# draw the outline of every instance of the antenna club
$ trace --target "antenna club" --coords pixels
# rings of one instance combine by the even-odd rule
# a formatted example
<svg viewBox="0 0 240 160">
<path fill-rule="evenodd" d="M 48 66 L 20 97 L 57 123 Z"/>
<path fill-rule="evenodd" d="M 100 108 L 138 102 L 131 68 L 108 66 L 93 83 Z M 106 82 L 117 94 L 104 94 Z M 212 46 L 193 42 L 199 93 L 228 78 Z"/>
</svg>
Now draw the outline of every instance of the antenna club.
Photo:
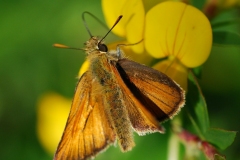
<svg viewBox="0 0 240 160">
<path fill-rule="evenodd" d="M 70 48 L 68 46 L 61 44 L 53 44 L 53 47 L 60 48 Z"/>
</svg>

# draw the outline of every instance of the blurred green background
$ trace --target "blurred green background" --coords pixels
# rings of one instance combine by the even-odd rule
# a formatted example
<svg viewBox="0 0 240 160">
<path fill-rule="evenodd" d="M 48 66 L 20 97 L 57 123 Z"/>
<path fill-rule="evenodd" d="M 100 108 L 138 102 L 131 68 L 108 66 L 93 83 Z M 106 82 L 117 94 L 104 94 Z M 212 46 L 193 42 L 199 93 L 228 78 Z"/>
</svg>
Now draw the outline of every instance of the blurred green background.
<svg viewBox="0 0 240 160">
<path fill-rule="evenodd" d="M 51 46 L 55 43 L 61 43 L 75 47 L 83 48 L 83 43 L 89 38 L 88 34 L 82 23 L 81 15 L 83 11 L 88 11 L 103 20 L 103 15 L 101 9 L 101 2 L 98 0 L 85 1 L 81 0 L 65 1 L 42 1 L 38 0 L 32 1 L 0 1 L 0 109 L 0 160 L 26 160 L 30 159 L 39 160 L 52 159 L 53 155 L 49 155 L 40 144 L 36 134 L 36 109 L 38 98 L 45 93 L 49 91 L 55 91 L 70 99 L 73 95 L 76 82 L 75 78 L 81 65 L 85 58 L 85 54 L 80 51 L 57 49 Z M 207 102 L 209 111 L 211 126 L 228 130 L 239 130 L 240 128 L 240 65 L 240 48 L 235 46 L 228 47 L 214 46 L 208 61 L 204 64 L 201 83 Z M 149 159 L 160 159 L 162 152 L 167 152 L 166 145 L 160 145 L 167 140 L 168 134 L 164 135 L 156 134 L 153 134 L 142 137 L 135 136 L 137 146 L 130 152 L 122 154 L 119 149 L 112 147 L 107 151 L 108 159 L 146 159 L 149 155 L 153 156 Z M 238 135 L 236 141 L 227 150 L 222 152 L 230 159 L 235 159 L 238 157 L 240 148 L 240 139 Z M 107 31 L 93 19 L 89 17 L 88 24 L 91 31 L 94 35 L 103 35 Z M 100 153 L 99 160 L 104 155 Z"/>
</svg>

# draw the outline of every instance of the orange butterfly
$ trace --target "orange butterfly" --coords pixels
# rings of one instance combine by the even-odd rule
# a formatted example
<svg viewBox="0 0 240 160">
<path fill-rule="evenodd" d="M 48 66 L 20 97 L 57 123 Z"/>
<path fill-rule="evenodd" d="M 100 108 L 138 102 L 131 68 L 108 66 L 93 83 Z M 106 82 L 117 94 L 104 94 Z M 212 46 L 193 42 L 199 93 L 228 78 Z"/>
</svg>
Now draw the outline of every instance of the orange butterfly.
<svg viewBox="0 0 240 160">
<path fill-rule="evenodd" d="M 134 146 L 133 131 L 141 135 L 148 133 L 158 132 L 163 133 L 164 129 L 159 123 L 171 118 L 176 115 L 185 102 L 184 97 L 184 92 L 176 83 L 163 73 L 125 58 L 123 54 L 120 50 L 113 52 L 108 52 L 108 48 L 102 41 L 106 36 L 102 39 L 92 36 L 85 44 L 85 50 L 87 54 L 87 59 L 90 63 L 89 69 L 81 77 L 77 85 L 71 109 L 63 135 L 54 157 L 55 160 L 83 160 L 88 158 L 92 158 L 99 152 L 117 140 L 120 147 L 123 152 L 131 150 Z M 122 17 L 121 15 L 117 21 L 106 35 L 109 33 Z M 57 47 L 68 48 L 67 46 L 56 44 Z"/>
</svg>

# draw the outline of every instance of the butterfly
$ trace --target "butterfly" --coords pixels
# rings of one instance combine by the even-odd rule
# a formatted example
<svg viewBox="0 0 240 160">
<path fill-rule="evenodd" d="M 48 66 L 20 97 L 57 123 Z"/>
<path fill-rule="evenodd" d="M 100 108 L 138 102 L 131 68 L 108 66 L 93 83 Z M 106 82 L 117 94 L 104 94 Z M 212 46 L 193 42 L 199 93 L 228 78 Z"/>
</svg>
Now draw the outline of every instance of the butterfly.
<svg viewBox="0 0 240 160">
<path fill-rule="evenodd" d="M 164 129 L 160 123 L 169 119 L 176 115 L 183 106 L 185 102 L 184 97 L 184 92 L 178 84 L 164 74 L 154 69 L 125 58 L 123 53 L 119 48 L 115 51 L 109 51 L 103 40 L 106 36 L 101 39 L 93 35 L 85 44 L 85 51 L 87 55 L 87 59 L 90 63 L 88 70 L 81 76 L 76 87 L 74 96 L 70 112 L 63 135 L 55 153 L 54 160 L 83 160 L 94 157 L 98 153 L 117 141 L 122 152 L 130 151 L 135 145 L 133 137 L 133 131 L 143 136 L 147 133 L 159 132 L 164 134 Z M 120 16 L 107 35 L 123 16 Z M 58 47 L 67 48 L 67 47 L 59 45 L 54 45 Z"/>
</svg>

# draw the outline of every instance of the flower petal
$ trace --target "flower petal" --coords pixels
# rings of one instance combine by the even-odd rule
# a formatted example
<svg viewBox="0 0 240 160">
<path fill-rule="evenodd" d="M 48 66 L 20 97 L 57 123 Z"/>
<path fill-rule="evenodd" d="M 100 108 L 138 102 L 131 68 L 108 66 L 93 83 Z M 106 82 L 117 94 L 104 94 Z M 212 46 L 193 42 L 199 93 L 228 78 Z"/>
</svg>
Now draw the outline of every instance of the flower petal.
<svg viewBox="0 0 240 160">
<path fill-rule="evenodd" d="M 212 44 L 212 32 L 210 24 L 207 18 L 202 12 L 195 8 L 189 5 L 187 5 L 181 2 L 175 2 L 169 1 L 158 4 L 154 7 L 147 13 L 146 18 L 146 25 L 145 32 L 144 41 L 146 49 L 152 56 L 156 58 L 160 58 L 172 55 L 176 56 L 185 66 L 190 67 L 196 67 L 204 63 L 209 56 Z"/>
<path fill-rule="evenodd" d="M 144 20 L 145 11 L 144 13 L 144 8 L 142 2 L 143 1 L 135 0 L 120 0 L 116 1 L 106 0 L 102 0 L 102 6 L 104 15 L 108 26 L 110 27 L 114 24 L 117 19 L 118 16 L 123 15 L 122 19 L 116 26 L 113 30 L 113 32 L 119 36 L 124 37 L 126 37 L 128 43 L 133 44 L 138 42 L 143 39 Z M 141 44 L 131 46 L 132 49 L 137 53 L 142 53 L 144 50 L 143 43 L 139 43 Z"/>
<path fill-rule="evenodd" d="M 186 93 L 187 89 L 187 85 L 188 69 L 184 66 L 176 59 L 170 58 L 171 59 L 163 60 L 152 67 L 164 73 L 174 80 L 177 83 L 185 90 Z"/>
<path fill-rule="evenodd" d="M 78 78 L 80 78 L 84 72 L 85 73 L 88 69 L 90 64 L 89 61 L 85 60 L 82 65 L 80 69 L 78 74 Z"/>
<path fill-rule="evenodd" d="M 45 94 L 39 101 L 37 114 L 38 112 L 37 119 L 37 129 L 38 137 L 40 141 L 43 146 L 50 154 L 54 153 L 61 138 L 62 132 L 63 134 L 64 127 L 66 123 L 71 104 L 71 100 L 69 100 L 55 93 L 47 93 L 49 94 Z"/>
</svg>

